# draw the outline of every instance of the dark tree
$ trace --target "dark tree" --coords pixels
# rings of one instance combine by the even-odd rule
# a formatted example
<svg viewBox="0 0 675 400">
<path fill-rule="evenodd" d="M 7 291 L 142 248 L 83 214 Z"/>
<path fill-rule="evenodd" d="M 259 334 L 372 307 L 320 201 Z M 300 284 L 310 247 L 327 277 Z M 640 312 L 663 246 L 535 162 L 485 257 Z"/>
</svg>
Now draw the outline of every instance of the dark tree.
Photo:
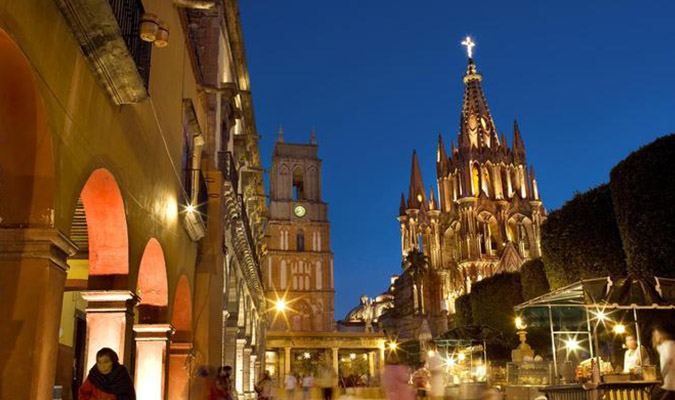
<svg viewBox="0 0 675 400">
<path fill-rule="evenodd" d="M 550 213 L 543 225 L 541 234 L 542 256 L 548 281 L 553 290 L 585 278 L 604 276 L 622 276 L 626 274 L 625 256 L 615 218 L 609 186 L 605 184 L 584 193 L 578 194 L 559 209 Z"/>
<path fill-rule="evenodd" d="M 522 292 L 523 299 L 526 301 L 546 293 L 550 290 L 550 287 L 546 275 L 545 267 L 540 258 L 527 260 L 521 267 L 520 272 L 521 276 Z"/>
<path fill-rule="evenodd" d="M 506 338 L 515 338 L 514 312 L 513 307 L 523 302 L 521 281 L 519 273 L 500 273 L 487 278 L 472 285 L 471 294 L 471 306 L 474 325 L 486 325 L 504 332 Z"/>
<path fill-rule="evenodd" d="M 671 277 L 675 276 L 675 172 L 672 167 L 675 156 L 675 133 L 662 137 L 634 152 L 612 169 L 610 176 L 611 194 L 616 218 L 627 259 L 628 269 L 631 274 Z"/>
</svg>

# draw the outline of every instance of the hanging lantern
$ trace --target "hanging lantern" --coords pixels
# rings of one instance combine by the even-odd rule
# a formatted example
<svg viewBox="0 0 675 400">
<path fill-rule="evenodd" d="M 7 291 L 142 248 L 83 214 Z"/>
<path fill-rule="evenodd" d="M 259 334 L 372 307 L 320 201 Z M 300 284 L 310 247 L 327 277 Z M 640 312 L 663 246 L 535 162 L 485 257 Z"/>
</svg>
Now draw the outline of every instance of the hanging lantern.
<svg viewBox="0 0 675 400">
<path fill-rule="evenodd" d="M 150 14 L 146 13 L 141 16 L 140 29 L 140 36 L 143 41 L 150 42 L 155 42 L 159 28 L 158 19 L 155 14 Z M 168 37 L 168 30 L 167 32 L 167 39 Z"/>
<path fill-rule="evenodd" d="M 169 34 L 169 30 L 168 25 L 163 22 L 160 22 L 157 33 L 154 43 L 157 47 L 162 48 L 168 46 Z"/>
</svg>

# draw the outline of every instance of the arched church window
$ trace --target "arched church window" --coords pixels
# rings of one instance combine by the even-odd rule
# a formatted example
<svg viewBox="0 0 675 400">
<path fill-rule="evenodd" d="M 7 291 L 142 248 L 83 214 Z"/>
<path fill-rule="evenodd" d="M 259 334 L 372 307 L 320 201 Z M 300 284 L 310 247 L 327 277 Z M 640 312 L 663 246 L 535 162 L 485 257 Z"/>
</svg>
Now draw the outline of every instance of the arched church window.
<svg viewBox="0 0 675 400">
<path fill-rule="evenodd" d="M 485 165 L 483 169 L 483 179 L 482 184 L 484 193 L 489 197 L 491 197 L 493 189 L 492 185 L 493 183 L 491 177 L 491 170 L 490 172 L 491 166 L 489 165 Z"/>
<path fill-rule="evenodd" d="M 472 170 L 472 194 L 474 195 L 478 195 L 478 193 L 480 186 L 480 176 L 479 167 L 477 163 L 473 165 Z"/>
<path fill-rule="evenodd" d="M 305 240 L 304 231 L 300 230 L 297 232 L 296 239 L 296 243 L 297 251 L 305 251 Z"/>
<path fill-rule="evenodd" d="M 302 200 L 305 198 L 304 193 L 304 178 L 302 170 L 298 166 L 293 172 L 293 178 L 292 182 L 293 190 L 293 199 L 298 200 Z"/>
</svg>

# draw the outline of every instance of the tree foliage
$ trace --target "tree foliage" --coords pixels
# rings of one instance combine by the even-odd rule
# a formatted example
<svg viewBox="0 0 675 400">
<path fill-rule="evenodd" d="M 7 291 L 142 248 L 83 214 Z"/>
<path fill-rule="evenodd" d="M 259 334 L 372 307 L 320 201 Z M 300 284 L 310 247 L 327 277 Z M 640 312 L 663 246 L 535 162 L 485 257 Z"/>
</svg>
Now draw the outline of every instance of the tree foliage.
<svg viewBox="0 0 675 400">
<path fill-rule="evenodd" d="M 552 289 L 558 288 L 585 278 L 610 275 L 621 276 L 626 274 L 625 256 L 614 215 L 612 200 L 608 185 L 604 184 L 584 193 L 578 194 L 561 208 L 550 213 L 543 225 L 541 234 L 542 256 L 548 281 Z"/>
<path fill-rule="evenodd" d="M 422 281 L 428 270 L 429 260 L 427 256 L 423 253 L 416 249 L 412 249 L 407 255 L 403 263 L 403 267 L 410 275 L 414 283 L 419 283 Z"/>
<path fill-rule="evenodd" d="M 521 280 L 519 273 L 500 273 L 473 284 L 472 287 L 470 298 L 473 321 L 475 325 L 486 325 L 502 331 L 507 338 L 511 337 L 515 332 L 513 307 L 523 302 Z"/>
<path fill-rule="evenodd" d="M 629 272 L 638 275 L 675 276 L 675 174 L 672 163 L 675 158 L 675 133 L 662 137 L 634 152 L 613 168 L 610 174 L 610 184 L 613 207 L 626 256 Z"/>
<path fill-rule="evenodd" d="M 455 299 L 456 323 L 457 326 L 464 326 L 473 325 L 473 320 L 471 304 L 470 294 L 465 294 L 460 296 Z"/>
<path fill-rule="evenodd" d="M 527 260 L 521 267 L 520 271 L 522 288 L 522 296 L 525 301 L 536 297 L 546 293 L 550 290 L 550 287 L 546 275 L 545 267 L 540 258 Z"/>
</svg>

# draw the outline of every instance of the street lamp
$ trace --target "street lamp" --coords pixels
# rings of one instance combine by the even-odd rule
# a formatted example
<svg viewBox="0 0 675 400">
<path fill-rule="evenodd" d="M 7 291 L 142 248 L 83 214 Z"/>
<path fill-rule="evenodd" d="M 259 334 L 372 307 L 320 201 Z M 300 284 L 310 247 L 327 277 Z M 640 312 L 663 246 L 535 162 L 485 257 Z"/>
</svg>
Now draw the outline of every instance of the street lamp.
<svg viewBox="0 0 675 400">
<path fill-rule="evenodd" d="M 614 333 L 617 334 L 624 334 L 626 331 L 626 329 L 624 325 L 619 323 L 619 324 L 614 325 L 613 330 Z"/>
</svg>

